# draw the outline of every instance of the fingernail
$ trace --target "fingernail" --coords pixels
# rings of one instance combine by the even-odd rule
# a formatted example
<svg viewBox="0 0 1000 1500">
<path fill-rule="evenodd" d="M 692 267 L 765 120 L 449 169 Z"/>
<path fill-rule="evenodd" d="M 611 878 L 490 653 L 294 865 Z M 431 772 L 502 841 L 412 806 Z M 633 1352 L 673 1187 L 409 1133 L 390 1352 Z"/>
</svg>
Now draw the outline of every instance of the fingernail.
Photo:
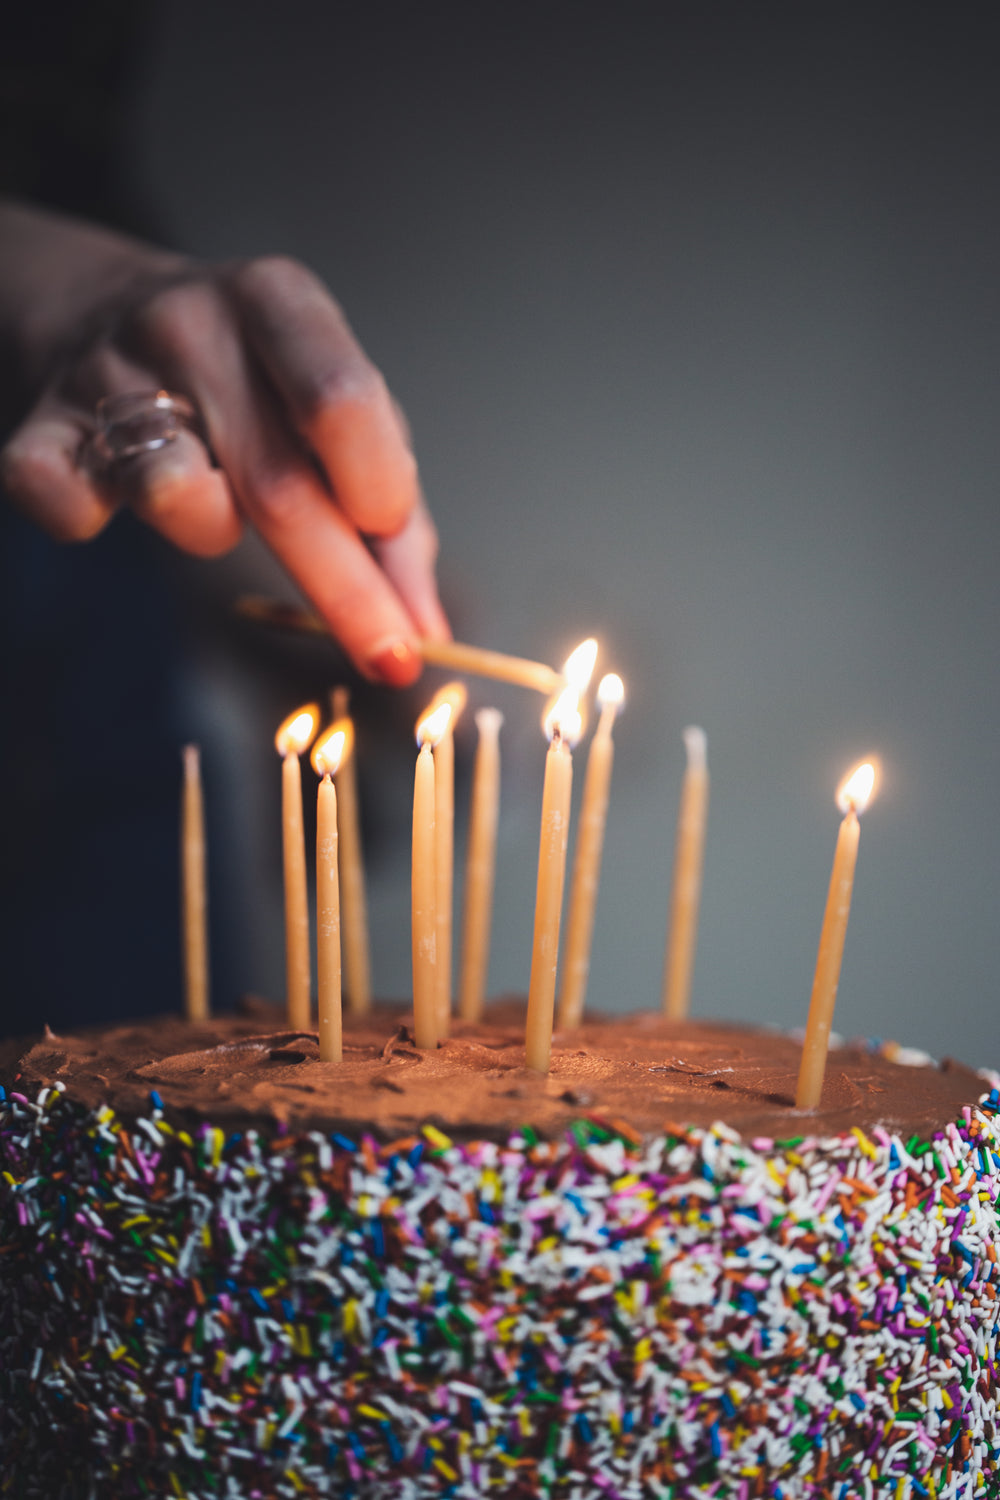
<svg viewBox="0 0 1000 1500">
<path fill-rule="evenodd" d="M 404 640 L 399 638 L 377 649 L 369 658 L 369 667 L 374 674 L 387 684 L 401 687 L 410 685 L 419 675 L 422 663 L 419 654 Z"/>
</svg>

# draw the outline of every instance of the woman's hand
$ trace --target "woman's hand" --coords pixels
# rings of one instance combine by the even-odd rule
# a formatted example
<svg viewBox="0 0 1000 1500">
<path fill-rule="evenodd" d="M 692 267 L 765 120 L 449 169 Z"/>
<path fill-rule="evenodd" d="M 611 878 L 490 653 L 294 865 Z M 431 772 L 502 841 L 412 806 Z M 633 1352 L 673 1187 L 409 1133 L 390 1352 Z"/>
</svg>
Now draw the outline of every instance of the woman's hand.
<svg viewBox="0 0 1000 1500">
<path fill-rule="evenodd" d="M 100 532 L 123 502 L 181 549 L 207 557 L 233 548 L 246 521 L 255 528 L 322 615 L 362 672 L 403 685 L 420 674 L 413 638 L 449 634 L 435 583 L 436 534 L 421 494 L 406 422 L 324 285 L 304 266 L 283 256 L 206 267 L 94 228 L 20 206 L 3 205 L 0 216 L 0 348 L 21 377 L 30 409 L 0 454 L 0 476 L 12 500 L 58 540 L 84 540 Z M 186 430 L 168 446 L 99 468 L 91 458 L 96 406 L 102 397 L 163 388 L 180 392 L 194 402 L 209 448 Z"/>
</svg>

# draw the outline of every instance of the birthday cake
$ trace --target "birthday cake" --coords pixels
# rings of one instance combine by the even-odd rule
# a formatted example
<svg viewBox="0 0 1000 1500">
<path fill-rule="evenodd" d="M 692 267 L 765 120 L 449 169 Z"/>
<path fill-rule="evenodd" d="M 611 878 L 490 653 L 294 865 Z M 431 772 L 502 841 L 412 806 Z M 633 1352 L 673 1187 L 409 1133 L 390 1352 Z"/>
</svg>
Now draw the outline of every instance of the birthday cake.
<svg viewBox="0 0 1000 1500">
<path fill-rule="evenodd" d="M 38 1040 L 0 1073 L 0 1494 L 49 1500 L 162 1497 L 520 1500 L 683 1500 L 687 1497 L 975 1497 L 1000 1495 L 996 1388 L 1000 1164 L 1000 1080 L 899 1050 L 844 1047 L 831 1054 L 821 1109 L 807 1116 L 792 1108 L 800 1046 L 778 1033 L 631 1016 L 557 1033 L 548 1077 L 524 1071 L 523 1009 L 500 1004 L 478 1028 L 461 1024 L 435 1053 L 416 1050 L 407 1017 L 383 1011 L 347 1024 L 343 1065 L 320 1063 L 314 1035 L 289 1032 L 267 1011 L 192 1027 L 176 1020 Z"/>
</svg>

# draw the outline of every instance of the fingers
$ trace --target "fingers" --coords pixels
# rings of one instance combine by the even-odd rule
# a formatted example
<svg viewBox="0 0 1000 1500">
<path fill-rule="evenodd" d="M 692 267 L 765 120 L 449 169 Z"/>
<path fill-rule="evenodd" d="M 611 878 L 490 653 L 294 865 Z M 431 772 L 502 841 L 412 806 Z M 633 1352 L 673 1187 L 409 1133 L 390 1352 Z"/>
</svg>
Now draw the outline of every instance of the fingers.
<svg viewBox="0 0 1000 1500">
<path fill-rule="evenodd" d="M 212 468 L 203 444 L 189 432 L 181 432 L 176 439 L 162 448 L 115 463 L 113 474 L 116 494 L 129 505 L 142 520 L 183 550 L 200 557 L 218 556 L 234 548 L 242 533 L 242 523 L 223 472 Z"/>
<path fill-rule="evenodd" d="M 35 411 L 12 436 L 0 454 L 0 481 L 12 501 L 33 521 L 55 539 L 62 542 L 86 541 L 97 535 L 115 514 L 116 506 L 110 498 L 101 493 L 91 474 L 78 462 L 87 436 L 79 420 L 67 409 L 43 406 Z"/>
<path fill-rule="evenodd" d="M 437 532 L 421 494 L 416 506 L 403 530 L 394 537 L 374 542 L 372 549 L 379 563 L 408 609 L 421 635 L 439 639 L 450 638 L 451 630 L 439 598 L 436 576 L 436 562 L 438 550 Z"/>
<path fill-rule="evenodd" d="M 333 501 L 322 479 L 285 428 L 270 392 L 246 359 L 238 328 L 210 287 L 195 285 L 173 291 L 160 307 L 151 305 L 133 331 L 142 344 L 144 362 L 161 371 L 168 385 L 183 382 L 206 422 L 212 449 L 225 472 L 236 503 L 319 610 L 362 671 L 403 685 L 419 676 L 420 661 L 412 645 L 415 624 L 401 596 L 362 540 L 354 523 Z"/>
<path fill-rule="evenodd" d="M 299 263 L 283 257 L 269 257 L 248 263 L 233 273 L 231 286 L 243 325 L 268 376 L 280 394 L 297 429 L 320 460 L 341 508 L 361 532 L 374 536 L 393 536 L 401 530 L 416 507 L 419 493 L 416 466 L 405 425 L 400 420 L 383 378 L 361 350 L 341 311 L 319 279 Z"/>
</svg>

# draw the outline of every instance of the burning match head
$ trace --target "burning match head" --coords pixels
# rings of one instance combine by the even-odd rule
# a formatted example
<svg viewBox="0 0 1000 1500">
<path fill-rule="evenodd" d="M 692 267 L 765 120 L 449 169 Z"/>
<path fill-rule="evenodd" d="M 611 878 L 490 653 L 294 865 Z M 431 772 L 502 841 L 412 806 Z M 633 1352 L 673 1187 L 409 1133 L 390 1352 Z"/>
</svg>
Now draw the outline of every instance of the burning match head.
<svg viewBox="0 0 1000 1500">
<path fill-rule="evenodd" d="M 455 680 L 444 685 L 436 692 L 429 705 L 425 715 L 434 711 L 439 707 L 446 704 L 451 708 L 451 717 L 447 727 L 453 729 L 456 722 L 466 706 L 468 695 L 466 686 L 460 681 Z"/>
<path fill-rule="evenodd" d="M 568 685 L 576 690 L 578 694 L 583 694 L 589 685 L 598 653 L 598 644 L 595 638 L 588 638 L 579 644 L 565 661 L 563 675 Z"/>
<path fill-rule="evenodd" d="M 282 723 L 275 735 L 275 745 L 279 754 L 283 756 L 290 754 L 300 755 L 306 750 L 313 738 L 320 721 L 320 710 L 318 704 L 312 703 L 299 708 Z"/>
<path fill-rule="evenodd" d="M 352 753 L 354 736 L 353 723 L 348 719 L 342 719 L 334 722 L 323 736 L 318 739 L 312 749 L 310 759 L 313 770 L 320 776 L 334 776 Z"/>
<path fill-rule="evenodd" d="M 843 814 L 853 811 L 858 817 L 864 812 L 872 800 L 877 777 L 877 763 L 873 760 L 860 765 L 841 783 L 836 795 L 837 806 Z"/>
</svg>

